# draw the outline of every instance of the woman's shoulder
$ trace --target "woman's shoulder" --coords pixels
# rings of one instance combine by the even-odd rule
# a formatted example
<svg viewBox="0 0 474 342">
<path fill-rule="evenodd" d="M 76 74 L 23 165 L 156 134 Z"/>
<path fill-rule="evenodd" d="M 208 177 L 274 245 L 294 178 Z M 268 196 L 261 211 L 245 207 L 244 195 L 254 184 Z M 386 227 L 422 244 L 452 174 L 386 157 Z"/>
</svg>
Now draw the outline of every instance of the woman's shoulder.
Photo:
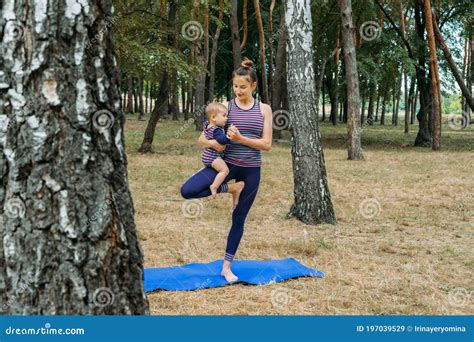
<svg viewBox="0 0 474 342">
<path fill-rule="evenodd" d="M 260 109 L 262 113 L 262 114 L 265 118 L 267 115 L 271 116 L 272 114 L 272 110 L 270 106 L 271 105 L 266 104 L 262 102 L 260 102 Z"/>
</svg>

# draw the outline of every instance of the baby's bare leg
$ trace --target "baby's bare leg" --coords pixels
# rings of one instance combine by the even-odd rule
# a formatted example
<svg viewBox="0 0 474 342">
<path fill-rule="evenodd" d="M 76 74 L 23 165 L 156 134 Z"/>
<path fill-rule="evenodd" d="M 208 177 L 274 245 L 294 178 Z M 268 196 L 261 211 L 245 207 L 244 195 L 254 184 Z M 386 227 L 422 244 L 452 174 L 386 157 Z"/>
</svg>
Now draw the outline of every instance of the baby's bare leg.
<svg viewBox="0 0 474 342">
<path fill-rule="evenodd" d="M 218 157 L 213 161 L 211 165 L 218 173 L 210 187 L 212 197 L 215 198 L 217 194 L 217 190 L 219 187 L 223 182 L 229 173 L 229 170 L 225 162 L 222 158 Z"/>
</svg>

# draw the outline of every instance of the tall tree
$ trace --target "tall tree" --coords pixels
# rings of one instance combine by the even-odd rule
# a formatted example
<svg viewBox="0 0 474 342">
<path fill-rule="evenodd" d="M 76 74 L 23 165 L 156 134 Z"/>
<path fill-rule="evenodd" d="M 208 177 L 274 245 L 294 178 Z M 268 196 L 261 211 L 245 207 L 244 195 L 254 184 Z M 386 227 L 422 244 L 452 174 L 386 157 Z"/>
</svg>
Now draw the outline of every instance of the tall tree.
<svg viewBox="0 0 474 342">
<path fill-rule="evenodd" d="M 439 150 L 441 146 L 441 99 L 439 75 L 439 69 L 436 48 L 436 44 L 433 26 L 433 15 L 431 9 L 431 0 L 424 0 L 425 17 L 425 21 L 430 57 L 430 63 L 431 81 L 433 93 L 432 95 L 433 101 L 433 137 L 432 150 Z"/>
<path fill-rule="evenodd" d="M 285 87 L 287 81 L 286 76 L 286 41 L 287 37 L 285 23 L 285 12 L 282 6 L 280 16 L 280 22 L 278 43 L 277 52 L 275 59 L 275 76 L 274 80 L 270 85 L 272 88 L 272 108 L 274 112 L 277 112 L 283 108 L 288 111 L 288 108 L 284 108 L 283 103 Z M 273 139 L 281 139 L 282 135 L 282 131 L 278 125 L 274 125 L 273 134 Z"/>
<path fill-rule="evenodd" d="M 254 0 L 255 15 L 257 20 L 259 48 L 261 76 L 262 100 L 265 103 L 269 104 L 268 84 L 267 79 L 265 58 L 266 50 L 265 45 L 265 41 L 263 23 L 262 17 L 260 9 L 260 0 Z"/>
<path fill-rule="evenodd" d="M 209 88 L 208 97 L 211 101 L 214 96 L 215 79 L 216 73 L 216 61 L 218 46 L 218 42 L 222 27 L 223 14 L 223 7 L 224 5 L 223 0 L 219 0 L 219 7 L 218 20 L 216 30 L 212 40 L 212 47 L 210 59 L 210 73 Z"/>
<path fill-rule="evenodd" d="M 112 6 L 109 0 L 82 0 L 81 5 L 53 1 L 44 6 L 36 1 L 34 6 L 23 7 L 13 0 L 3 0 L 3 9 L 9 9 L 6 29 L 1 39 L 2 51 L 0 58 L 2 80 L 0 96 L 0 109 L 10 104 L 6 113 L 0 115 L 0 273 L 0 301 L 7 314 L 39 315 L 148 314 L 148 304 L 143 288 L 143 256 L 136 231 L 132 198 L 129 190 L 123 132 L 125 117 L 120 105 L 113 32 L 109 28 Z M 12 34 L 24 30 L 25 35 Z M 90 41 L 99 35 L 102 39 Z"/>
<path fill-rule="evenodd" d="M 142 78 L 138 78 L 137 81 L 137 92 L 139 105 L 138 108 L 139 115 L 138 120 L 142 120 L 143 119 L 145 110 L 144 110 L 143 91 L 143 80 Z"/>
<path fill-rule="evenodd" d="M 294 183 L 294 195 L 295 201 L 290 210 L 289 217 L 295 217 L 306 224 L 337 223 L 334 212 L 328 185 L 324 157 L 321 144 L 321 138 L 315 104 L 315 84 L 313 64 L 312 41 L 312 21 L 310 0 L 287 0 L 285 20 L 288 36 L 287 54 L 288 78 L 288 91 L 292 140 L 291 152 L 293 161 Z"/>
<path fill-rule="evenodd" d="M 230 24 L 231 34 L 232 46 L 233 66 L 234 70 L 240 66 L 242 58 L 241 52 L 240 39 L 239 31 L 238 16 L 238 0 L 230 0 L 230 7 L 231 11 L 230 16 Z"/>
<path fill-rule="evenodd" d="M 248 0 L 244 0 L 243 3 L 243 9 L 242 13 L 243 21 L 243 34 L 242 41 L 240 47 L 241 51 L 245 50 L 246 45 L 248 36 Z"/>
<path fill-rule="evenodd" d="M 199 64 L 201 68 L 201 70 L 197 78 L 195 94 L 195 108 L 194 115 L 195 121 L 194 121 L 196 130 L 202 130 L 204 108 L 206 100 L 206 70 L 209 58 L 209 24 L 210 14 L 209 3 L 206 1 L 204 9 L 204 40 L 197 42 L 196 47 L 196 57 Z M 196 10 L 199 8 L 196 6 Z M 197 6 L 199 6 L 198 2 Z"/>
<path fill-rule="evenodd" d="M 351 0 L 341 0 L 340 5 L 342 25 L 342 35 L 344 56 L 344 60 L 347 94 L 347 125 L 348 159 L 353 160 L 359 160 L 363 159 L 361 144 L 360 100 L 359 83 L 357 68 L 357 61 L 354 40 L 354 30 L 352 20 L 352 7 Z"/>
<path fill-rule="evenodd" d="M 128 77 L 127 86 L 127 103 L 126 112 L 131 113 L 135 112 L 134 111 L 133 100 L 133 81 L 131 76 Z"/>
<path fill-rule="evenodd" d="M 461 90 L 463 96 L 468 106 L 474 111 L 474 101 L 472 97 L 471 91 L 465 84 L 461 73 L 457 67 L 454 61 L 447 45 L 441 33 L 436 20 L 435 16 L 433 14 L 433 27 L 436 40 L 438 44 L 442 50 L 446 61 Z"/>
<path fill-rule="evenodd" d="M 151 152 L 157 123 L 160 117 L 168 114 L 170 79 L 169 71 L 165 69 L 162 73 L 159 85 L 159 89 L 153 110 L 148 121 L 141 147 L 137 150 L 142 153 L 147 153 Z M 175 40 L 173 27 L 175 27 L 177 8 L 176 0 L 169 0 L 168 19 L 168 32 L 166 39 L 169 46 L 173 46 Z M 161 2 L 160 11 L 167 7 Z"/>
</svg>

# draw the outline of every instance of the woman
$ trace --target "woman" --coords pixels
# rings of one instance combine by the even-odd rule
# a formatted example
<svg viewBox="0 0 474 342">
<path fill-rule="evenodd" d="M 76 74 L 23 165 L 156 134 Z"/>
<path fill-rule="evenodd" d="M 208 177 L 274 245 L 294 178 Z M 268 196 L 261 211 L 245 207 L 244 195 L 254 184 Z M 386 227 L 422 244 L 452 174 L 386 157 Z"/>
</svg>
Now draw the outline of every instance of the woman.
<svg viewBox="0 0 474 342">
<path fill-rule="evenodd" d="M 232 193 L 234 200 L 238 199 L 237 205 L 233 211 L 232 218 L 232 225 L 228 237 L 223 266 L 221 273 L 228 282 L 235 282 L 238 278 L 231 272 L 231 263 L 237 250 L 244 231 L 244 222 L 255 199 L 260 184 L 261 166 L 261 151 L 270 151 L 272 142 L 272 112 L 271 107 L 256 100 L 253 95 L 257 86 L 257 75 L 254 69 L 252 61 L 245 59 L 239 68 L 235 69 L 232 75 L 234 93 L 236 97 L 229 102 L 222 103 L 229 108 L 228 119 L 226 125 L 227 135 L 232 142 L 225 147 L 213 140 L 207 140 L 202 133 L 199 139 L 199 144 L 203 147 L 209 147 L 219 151 L 224 151 L 224 159 L 229 169 L 229 174 L 217 192 L 228 192 Z M 211 195 L 210 187 L 217 173 L 214 169 L 208 167 L 201 170 L 184 183 L 181 189 L 182 196 L 187 199 L 205 197 Z M 235 179 L 237 183 L 227 184 L 230 179 Z"/>
</svg>

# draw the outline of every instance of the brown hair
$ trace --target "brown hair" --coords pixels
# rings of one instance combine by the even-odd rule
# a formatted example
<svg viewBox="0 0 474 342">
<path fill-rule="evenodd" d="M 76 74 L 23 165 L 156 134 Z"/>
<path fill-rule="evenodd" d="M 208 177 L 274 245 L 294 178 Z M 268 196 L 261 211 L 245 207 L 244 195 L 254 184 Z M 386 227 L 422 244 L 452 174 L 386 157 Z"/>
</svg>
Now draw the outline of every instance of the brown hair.
<svg viewBox="0 0 474 342">
<path fill-rule="evenodd" d="M 253 69 L 254 64 L 250 59 L 246 58 L 243 59 L 241 63 L 240 67 L 239 67 L 233 71 L 232 75 L 232 79 L 236 76 L 242 76 L 246 77 L 249 81 L 251 83 L 257 82 L 257 74 L 254 68 Z"/>
<path fill-rule="evenodd" d="M 210 120 L 212 115 L 221 112 L 226 113 L 228 108 L 221 103 L 217 102 L 212 102 L 207 105 L 205 112 L 207 119 Z"/>
</svg>

